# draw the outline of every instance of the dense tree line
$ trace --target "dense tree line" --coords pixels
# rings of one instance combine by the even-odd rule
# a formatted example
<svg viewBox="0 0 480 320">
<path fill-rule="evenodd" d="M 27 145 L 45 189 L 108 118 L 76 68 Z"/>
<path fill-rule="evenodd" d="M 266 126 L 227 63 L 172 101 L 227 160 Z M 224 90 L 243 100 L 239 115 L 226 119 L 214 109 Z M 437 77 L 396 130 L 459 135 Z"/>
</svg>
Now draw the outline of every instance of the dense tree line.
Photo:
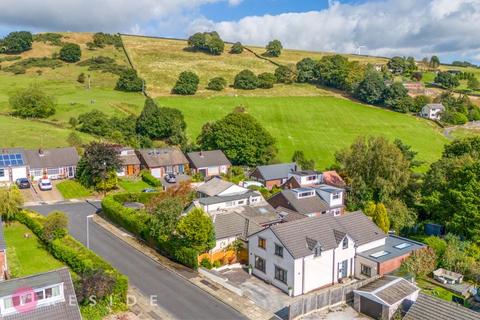
<svg viewBox="0 0 480 320">
<path fill-rule="evenodd" d="M 32 47 L 33 40 L 33 36 L 31 32 L 25 31 L 17 31 L 10 33 L 2 39 L 0 39 L 0 53 L 15 54 L 21 53 L 25 51 L 30 50 Z"/>
</svg>

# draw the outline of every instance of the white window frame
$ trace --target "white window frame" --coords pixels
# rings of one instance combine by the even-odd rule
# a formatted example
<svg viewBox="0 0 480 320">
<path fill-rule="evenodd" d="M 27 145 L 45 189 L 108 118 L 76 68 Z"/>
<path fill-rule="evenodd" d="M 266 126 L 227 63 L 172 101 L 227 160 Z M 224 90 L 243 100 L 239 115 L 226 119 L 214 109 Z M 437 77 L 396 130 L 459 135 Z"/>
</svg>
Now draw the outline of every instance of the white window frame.
<svg viewBox="0 0 480 320">
<path fill-rule="evenodd" d="M 1 303 L 0 304 L 0 314 L 3 316 L 18 313 L 17 307 L 13 305 L 13 297 L 19 296 L 22 302 L 22 297 L 31 294 L 35 299 L 36 295 L 36 291 L 37 292 L 43 291 L 43 299 L 39 300 L 33 300 L 33 303 L 35 303 L 35 308 L 37 308 L 44 305 L 51 304 L 62 301 L 65 301 L 64 294 L 64 282 L 57 284 L 48 286 L 40 288 L 33 289 L 30 291 L 17 294 L 10 295 L 0 298 Z M 45 290 L 52 289 L 52 294 L 54 288 L 58 288 L 58 295 L 53 296 L 46 298 Z M 6 308 L 5 303 L 8 298 L 11 302 L 11 307 Z"/>
</svg>

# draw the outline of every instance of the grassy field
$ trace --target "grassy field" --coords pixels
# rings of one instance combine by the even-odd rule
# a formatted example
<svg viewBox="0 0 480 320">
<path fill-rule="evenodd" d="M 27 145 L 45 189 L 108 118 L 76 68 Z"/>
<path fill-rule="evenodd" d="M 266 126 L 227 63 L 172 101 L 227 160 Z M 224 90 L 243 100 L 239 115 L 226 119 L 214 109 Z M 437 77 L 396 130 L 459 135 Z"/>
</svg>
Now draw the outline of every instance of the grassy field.
<svg viewBox="0 0 480 320">
<path fill-rule="evenodd" d="M 63 264 L 48 253 L 39 240 L 27 227 L 17 222 L 14 222 L 5 226 L 4 231 L 5 240 L 8 248 L 7 253 L 7 258 L 10 271 L 14 277 L 21 277 L 48 271 L 62 267 L 63 267 Z M 28 238 L 23 237 L 26 234 L 30 234 Z"/>
<path fill-rule="evenodd" d="M 127 192 L 131 192 L 135 193 L 140 192 L 145 189 L 150 189 L 154 188 L 147 183 L 140 179 L 134 179 L 136 180 L 128 179 L 119 179 L 119 185 L 123 190 Z"/>
<path fill-rule="evenodd" d="M 61 182 L 56 185 L 57 188 L 65 199 L 74 199 L 84 198 L 89 196 L 92 195 L 92 191 L 86 188 L 78 182 L 74 180 L 66 180 Z"/>
<path fill-rule="evenodd" d="M 434 123 L 408 115 L 368 106 L 333 97 L 224 97 L 202 98 L 165 97 L 157 100 L 160 105 L 175 107 L 183 111 L 187 124 L 187 133 L 191 139 L 196 139 L 204 123 L 208 121 L 217 120 L 233 110 L 235 106 L 244 105 L 249 113 L 256 117 L 277 140 L 277 146 L 279 150 L 279 160 L 288 161 L 295 150 L 303 150 L 307 156 L 315 159 L 318 169 L 322 169 L 332 164 L 335 152 L 351 144 L 358 135 L 382 135 L 392 139 L 398 138 L 410 145 L 419 153 L 418 158 L 429 163 L 440 157 L 443 147 L 447 140 L 441 133 Z"/>
</svg>

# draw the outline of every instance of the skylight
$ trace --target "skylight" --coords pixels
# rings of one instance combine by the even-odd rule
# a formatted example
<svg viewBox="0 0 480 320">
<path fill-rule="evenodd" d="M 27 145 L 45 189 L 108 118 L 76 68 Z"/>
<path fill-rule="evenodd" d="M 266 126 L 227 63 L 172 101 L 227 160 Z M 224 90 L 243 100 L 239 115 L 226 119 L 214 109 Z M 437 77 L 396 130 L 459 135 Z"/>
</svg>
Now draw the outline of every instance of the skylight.
<svg viewBox="0 0 480 320">
<path fill-rule="evenodd" d="M 399 250 L 404 249 L 409 247 L 413 244 L 405 242 L 400 244 L 399 244 L 393 247 L 397 248 L 395 249 L 401 249 Z"/>
<path fill-rule="evenodd" d="M 370 255 L 371 257 L 376 258 L 377 258 L 390 254 L 390 252 L 382 250 L 382 251 L 377 252 Z"/>
</svg>

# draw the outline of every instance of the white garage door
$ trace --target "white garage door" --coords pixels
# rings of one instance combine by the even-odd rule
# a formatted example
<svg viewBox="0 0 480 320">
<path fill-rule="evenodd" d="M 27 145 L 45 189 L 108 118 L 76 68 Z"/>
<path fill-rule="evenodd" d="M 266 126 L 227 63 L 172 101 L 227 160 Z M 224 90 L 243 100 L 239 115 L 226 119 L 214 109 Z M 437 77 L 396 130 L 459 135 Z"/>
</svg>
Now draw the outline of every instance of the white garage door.
<svg viewBox="0 0 480 320">
<path fill-rule="evenodd" d="M 219 171 L 218 169 L 220 168 L 216 167 L 209 167 L 208 170 L 208 175 L 219 175 Z"/>
<path fill-rule="evenodd" d="M 154 177 L 159 178 L 161 178 L 161 168 L 153 168 L 152 170 L 151 168 L 151 173 Z"/>
</svg>

